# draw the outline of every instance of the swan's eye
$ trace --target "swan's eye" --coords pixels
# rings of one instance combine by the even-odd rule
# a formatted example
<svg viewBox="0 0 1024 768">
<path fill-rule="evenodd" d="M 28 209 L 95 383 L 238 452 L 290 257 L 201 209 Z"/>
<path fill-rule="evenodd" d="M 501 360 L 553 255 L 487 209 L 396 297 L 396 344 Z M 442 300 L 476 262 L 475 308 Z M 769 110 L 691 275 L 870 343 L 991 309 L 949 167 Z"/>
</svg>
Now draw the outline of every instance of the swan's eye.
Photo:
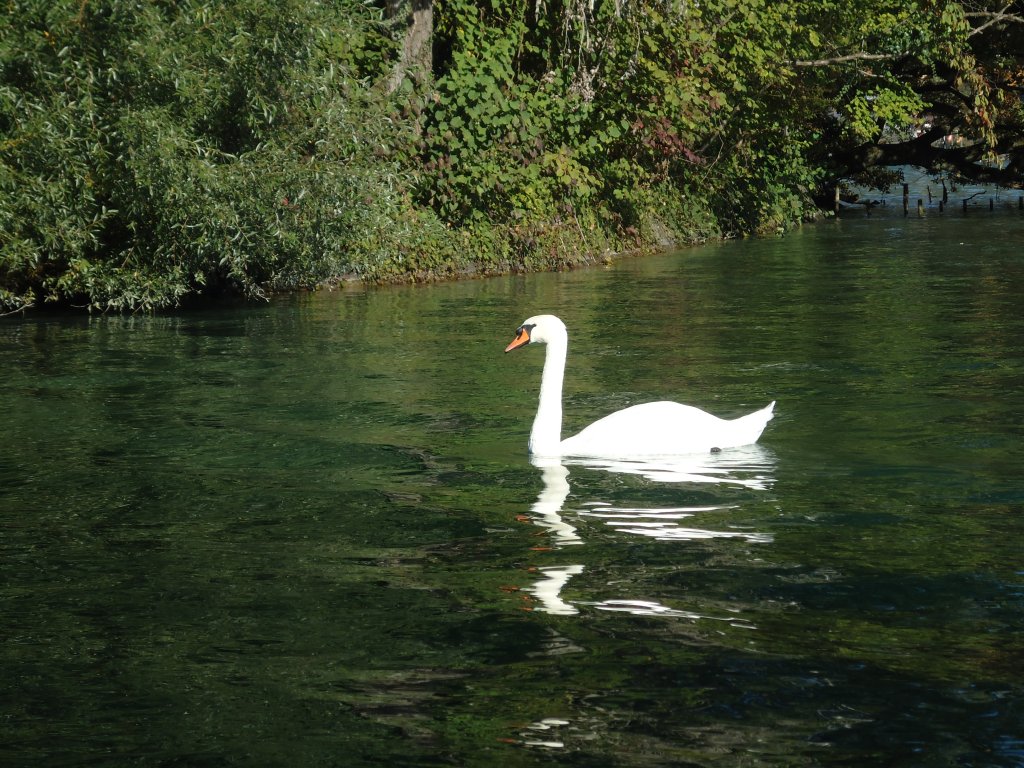
<svg viewBox="0 0 1024 768">
<path fill-rule="evenodd" d="M 527 344 L 532 342 L 532 330 L 536 327 L 535 324 L 530 324 L 526 325 L 524 324 L 516 329 L 515 336 L 516 341 L 523 345 Z"/>
<path fill-rule="evenodd" d="M 516 329 L 514 340 L 504 349 L 506 353 L 524 346 L 532 342 L 531 334 L 531 330 L 536 327 L 533 323 L 526 325 L 522 325 Z"/>
</svg>

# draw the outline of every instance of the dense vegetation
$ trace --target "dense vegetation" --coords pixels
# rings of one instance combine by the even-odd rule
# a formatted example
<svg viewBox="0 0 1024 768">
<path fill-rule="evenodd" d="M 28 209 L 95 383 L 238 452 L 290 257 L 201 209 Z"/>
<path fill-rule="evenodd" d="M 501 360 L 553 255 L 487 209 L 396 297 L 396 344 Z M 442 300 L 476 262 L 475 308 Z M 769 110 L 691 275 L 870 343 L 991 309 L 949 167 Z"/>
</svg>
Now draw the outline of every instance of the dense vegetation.
<svg viewBox="0 0 1024 768">
<path fill-rule="evenodd" d="M 59 302 L 112 311 L 174 306 L 194 295 L 230 292 L 249 296 L 349 277 L 390 280 L 557 266 L 615 251 L 782 229 L 810 214 L 841 179 L 877 177 L 886 164 L 908 163 L 1018 185 L 1024 174 L 1024 10 L 1021 3 L 925 0 L 803 3 L 760 0 L 597 0 L 406 0 L 235 0 L 231 2 L 132 0 L 9 0 L 0 19 L 0 312 Z"/>
</svg>

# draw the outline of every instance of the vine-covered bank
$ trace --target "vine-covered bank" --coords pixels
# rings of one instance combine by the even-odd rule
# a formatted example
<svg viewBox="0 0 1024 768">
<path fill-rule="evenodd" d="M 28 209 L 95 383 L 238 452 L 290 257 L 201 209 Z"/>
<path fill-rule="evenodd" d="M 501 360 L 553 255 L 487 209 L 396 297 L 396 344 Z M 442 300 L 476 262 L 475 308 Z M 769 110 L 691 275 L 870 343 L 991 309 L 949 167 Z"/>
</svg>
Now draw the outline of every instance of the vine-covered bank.
<svg viewBox="0 0 1024 768">
<path fill-rule="evenodd" d="M 0 313 L 57 303 L 106 310 L 154 309 L 224 292 L 249 296 L 341 279 L 400 280 L 555 267 L 601 258 L 606 254 L 781 229 L 813 213 L 843 179 L 880 180 L 884 166 L 910 162 L 942 172 L 1020 184 L 1023 140 L 1024 26 L 1020 3 L 885 1 L 801 3 L 760 0 L 448 0 L 236 0 L 229 2 L 130 0 L 9 0 L 0 16 Z"/>
</svg>

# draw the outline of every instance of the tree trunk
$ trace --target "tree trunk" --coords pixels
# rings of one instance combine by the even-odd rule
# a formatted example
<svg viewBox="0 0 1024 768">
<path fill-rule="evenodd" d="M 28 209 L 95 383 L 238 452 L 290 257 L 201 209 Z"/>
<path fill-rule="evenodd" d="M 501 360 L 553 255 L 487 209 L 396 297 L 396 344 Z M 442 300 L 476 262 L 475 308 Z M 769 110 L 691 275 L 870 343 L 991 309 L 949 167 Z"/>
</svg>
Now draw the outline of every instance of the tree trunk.
<svg viewBox="0 0 1024 768">
<path fill-rule="evenodd" d="M 407 76 L 416 81 L 426 82 L 429 78 L 432 70 L 432 51 L 433 21 L 432 0 L 411 0 L 411 13 L 409 13 L 409 25 L 405 35 L 400 59 L 396 64 L 388 84 L 387 92 L 392 93 L 396 91 Z M 396 16 L 408 5 L 400 0 L 389 0 L 387 10 L 389 15 Z"/>
</svg>

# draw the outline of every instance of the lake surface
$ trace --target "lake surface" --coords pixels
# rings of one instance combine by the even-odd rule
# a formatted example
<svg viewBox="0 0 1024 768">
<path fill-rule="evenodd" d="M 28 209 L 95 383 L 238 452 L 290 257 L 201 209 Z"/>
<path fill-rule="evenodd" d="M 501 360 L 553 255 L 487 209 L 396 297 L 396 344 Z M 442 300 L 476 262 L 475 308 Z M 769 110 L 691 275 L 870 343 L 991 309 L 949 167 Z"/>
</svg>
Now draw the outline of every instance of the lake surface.
<svg viewBox="0 0 1024 768">
<path fill-rule="evenodd" d="M 728 243 L 571 273 L 282 297 L 266 305 L 164 317 L 48 317 L 0 320 L 0 730 L 0 762 L 6 766 L 1023 766 L 1024 738 L 1024 215 L 846 216 L 776 239 Z M 542 310 L 560 315 L 570 328 L 564 435 L 615 409 L 651 399 L 678 399 L 730 417 L 779 401 L 758 447 L 665 464 L 531 464 L 526 452 L 544 354 L 536 347 L 502 355 L 521 320 Z"/>
</svg>

